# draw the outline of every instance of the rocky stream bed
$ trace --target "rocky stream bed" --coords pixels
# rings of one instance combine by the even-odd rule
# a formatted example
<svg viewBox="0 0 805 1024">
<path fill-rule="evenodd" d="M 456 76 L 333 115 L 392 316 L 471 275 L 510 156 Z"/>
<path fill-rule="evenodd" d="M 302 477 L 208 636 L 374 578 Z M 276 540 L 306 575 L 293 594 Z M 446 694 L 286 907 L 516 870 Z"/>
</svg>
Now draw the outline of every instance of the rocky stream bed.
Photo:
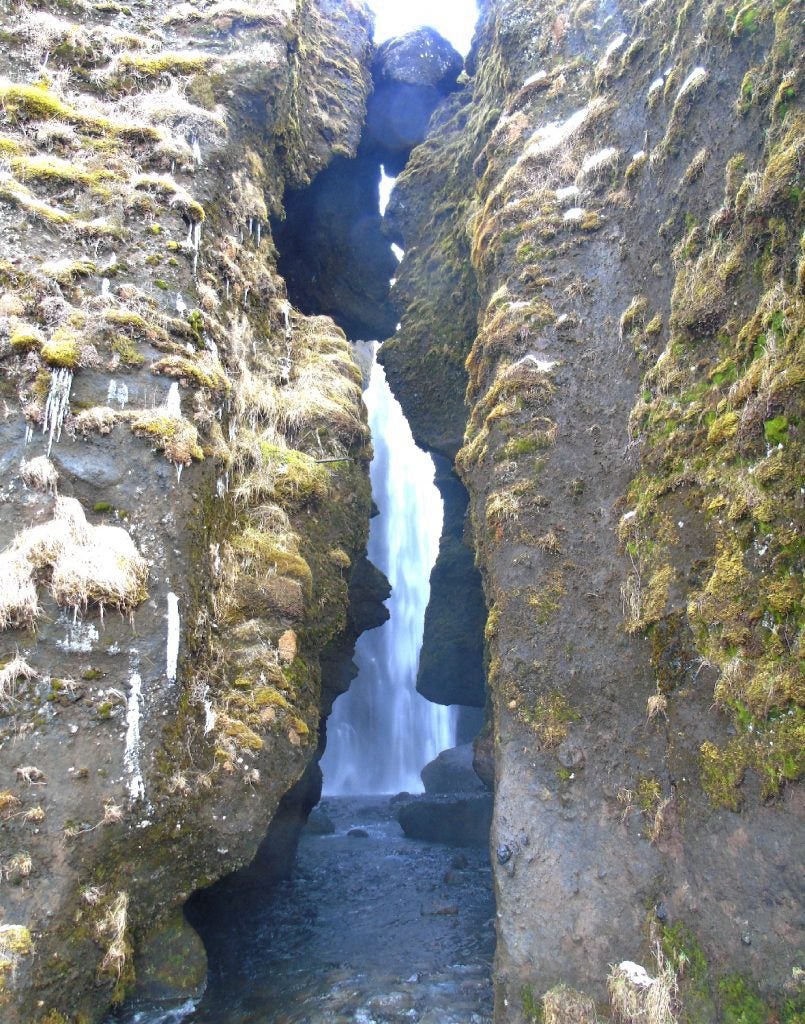
<svg viewBox="0 0 805 1024">
<path fill-rule="evenodd" d="M 405 837 L 395 819 L 393 802 L 384 797 L 325 799 L 312 820 L 318 828 L 326 815 L 335 831 L 323 835 L 308 828 L 301 839 L 294 877 L 267 891 L 250 868 L 231 876 L 192 901 L 187 913 L 204 938 L 210 962 L 208 988 L 196 1007 L 188 1003 L 181 1008 L 133 1006 L 112 1020 L 118 1024 L 276 1024 L 403 1024 L 485 1024 L 492 1019 L 491 963 L 494 950 L 494 907 L 486 849 L 429 843 Z"/>
</svg>

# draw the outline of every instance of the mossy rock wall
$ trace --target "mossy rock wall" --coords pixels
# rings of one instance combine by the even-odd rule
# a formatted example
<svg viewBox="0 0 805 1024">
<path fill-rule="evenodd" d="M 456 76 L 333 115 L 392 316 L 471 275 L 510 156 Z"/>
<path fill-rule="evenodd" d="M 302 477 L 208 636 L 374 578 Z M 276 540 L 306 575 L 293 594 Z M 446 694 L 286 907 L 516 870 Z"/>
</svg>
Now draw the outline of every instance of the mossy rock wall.
<svg viewBox="0 0 805 1024">
<path fill-rule="evenodd" d="M 495 864 L 498 917 L 496 1021 L 533 1020 L 543 993 L 563 982 L 604 1002 L 608 966 L 628 958 L 652 966 L 652 950 L 670 928 L 691 930 L 700 966 L 681 980 L 682 1020 L 736 1020 L 735 977 L 760 1020 L 796 1020 L 799 931 L 795 874 L 802 766 L 801 440 L 803 283 L 802 216 L 802 7 L 790 1 L 524 4 L 499 0 L 484 5 L 465 92 L 444 103 L 398 185 L 391 223 L 406 253 L 395 289 L 403 327 L 382 350 L 387 371 L 421 443 L 452 454 L 470 495 L 474 542 L 489 611 L 486 640 L 496 759 L 496 793 L 492 845 L 512 854 Z"/>
<path fill-rule="evenodd" d="M 370 86 L 371 21 L 363 5 L 307 0 L 298 4 L 0 3 L 0 150 L 6 168 L 0 182 L 0 481 L 4 588 L 0 606 L 0 818 L 3 831 L 1 919 L 30 937 L 0 958 L 0 1015 L 4 1022 L 97 1021 L 132 988 L 140 954 L 192 892 L 250 861 L 282 796 L 300 779 L 317 752 L 320 719 L 349 674 L 351 643 L 378 611 L 349 612 L 353 568 L 362 565 L 371 506 L 367 468 L 371 455 L 359 373 L 343 333 L 328 318 L 304 317 L 292 308 L 277 270 L 268 216 L 280 215 L 284 189 L 308 183 L 333 157 L 355 154 Z"/>
</svg>

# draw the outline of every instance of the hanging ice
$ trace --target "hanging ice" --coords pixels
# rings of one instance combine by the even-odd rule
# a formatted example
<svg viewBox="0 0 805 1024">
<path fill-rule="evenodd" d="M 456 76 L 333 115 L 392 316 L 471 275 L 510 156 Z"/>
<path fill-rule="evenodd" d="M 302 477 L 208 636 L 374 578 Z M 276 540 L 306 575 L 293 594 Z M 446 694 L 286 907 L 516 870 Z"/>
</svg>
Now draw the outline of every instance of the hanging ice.
<svg viewBox="0 0 805 1024">
<path fill-rule="evenodd" d="M 165 414 L 170 417 L 177 418 L 181 418 L 182 414 L 179 387 L 178 383 L 174 382 L 170 386 L 164 405 Z"/>
<path fill-rule="evenodd" d="M 43 433 L 48 433 L 48 442 L 47 453 L 50 454 L 54 437 L 57 442 L 60 438 L 63 421 L 69 409 L 69 400 L 73 377 L 73 372 L 65 367 L 60 369 L 51 371 L 51 379 L 50 390 L 46 402 L 43 419 Z"/>
<path fill-rule="evenodd" d="M 168 680 L 172 682 L 176 679 L 177 671 L 180 631 L 180 622 L 178 602 L 178 597 L 171 591 L 167 596 L 167 604 L 168 608 L 167 615 L 168 622 L 167 631 L 166 658 L 166 672 Z"/>
<path fill-rule="evenodd" d="M 127 706 L 127 729 L 125 742 L 124 763 L 125 770 L 129 777 L 128 787 L 131 801 L 144 798 L 145 792 L 144 783 L 140 766 L 140 730 L 142 681 L 139 673 L 133 673 L 130 679 Z"/>
</svg>

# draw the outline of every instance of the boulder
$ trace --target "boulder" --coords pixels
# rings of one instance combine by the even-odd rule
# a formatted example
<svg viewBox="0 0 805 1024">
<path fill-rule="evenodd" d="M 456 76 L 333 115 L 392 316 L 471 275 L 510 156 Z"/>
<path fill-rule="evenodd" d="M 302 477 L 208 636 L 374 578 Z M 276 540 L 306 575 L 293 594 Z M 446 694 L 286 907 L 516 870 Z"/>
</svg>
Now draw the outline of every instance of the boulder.
<svg viewBox="0 0 805 1024">
<path fill-rule="evenodd" d="M 409 801 L 396 806 L 395 815 L 407 837 L 459 846 L 475 846 L 484 847 L 488 844 L 492 817 L 492 796 L 488 793 L 468 793 L 461 795 L 425 795 L 414 797 Z"/>
<path fill-rule="evenodd" d="M 364 151 L 372 151 L 384 165 L 388 174 L 395 175 L 401 171 L 412 148 L 424 140 L 431 115 L 441 99 L 457 87 L 457 79 L 463 68 L 463 57 L 432 28 L 424 28 L 387 41 L 378 49 L 373 66 L 374 91 L 367 104 L 367 119 L 361 146 Z"/>
<path fill-rule="evenodd" d="M 471 744 L 465 744 L 443 751 L 422 769 L 421 776 L 426 792 L 430 794 L 481 792 L 485 787 L 473 768 L 473 749 Z"/>
<path fill-rule="evenodd" d="M 373 77 L 376 85 L 403 84 L 431 87 L 444 94 L 456 88 L 456 81 L 464 66 L 463 58 L 440 34 L 430 27 L 424 27 L 403 35 L 387 40 L 378 48 L 373 67 Z"/>
</svg>

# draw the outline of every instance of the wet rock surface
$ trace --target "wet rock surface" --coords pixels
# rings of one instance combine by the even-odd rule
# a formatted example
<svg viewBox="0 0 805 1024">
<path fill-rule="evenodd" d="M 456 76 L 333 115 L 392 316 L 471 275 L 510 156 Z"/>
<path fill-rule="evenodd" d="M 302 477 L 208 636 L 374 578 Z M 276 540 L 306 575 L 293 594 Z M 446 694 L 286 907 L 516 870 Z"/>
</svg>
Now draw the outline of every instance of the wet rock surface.
<svg viewBox="0 0 805 1024">
<path fill-rule="evenodd" d="M 803 113 L 777 100 L 801 74 L 802 28 L 798 5 L 785 2 L 726 20 L 717 2 L 520 3 L 497 0 L 483 6 L 467 91 L 443 100 L 394 191 L 387 226 L 406 253 L 394 291 L 402 326 L 380 351 L 388 376 L 420 442 L 452 457 L 469 492 L 473 540 L 489 612 L 485 628 L 491 721 L 476 749 L 479 773 L 495 781 L 494 869 L 500 926 L 496 967 L 496 1021 L 516 1024 L 535 1018 L 523 1001 L 563 982 L 603 999 L 609 965 L 627 956 L 651 964 L 653 942 L 679 950 L 683 934 L 701 958 L 701 983 L 682 977 L 682 1001 L 697 1024 L 729 1019 L 721 981 L 737 974 L 770 1020 L 783 1014 L 802 941 L 795 849 L 801 825 L 803 691 L 780 684 L 800 675 L 801 588 L 788 582 L 802 568 L 787 531 L 802 516 L 796 462 L 802 458 L 801 435 L 789 425 L 797 399 L 787 385 L 803 324 L 801 229 L 779 236 L 778 225 L 802 216 L 798 171 Z M 763 386 L 749 339 L 767 338 L 777 317 L 779 354 Z M 791 587 L 780 622 L 765 613 L 764 594 L 782 578 Z M 763 504 L 763 516 L 742 504 L 749 491 Z"/>
<path fill-rule="evenodd" d="M 268 891 L 254 875 L 196 899 L 192 916 L 205 941 L 210 964 L 209 988 L 195 1010 L 181 1019 L 197 1024 L 308 1024 L 312 1021 L 322 1024 L 488 1024 L 491 1020 L 491 960 L 494 944 L 494 909 L 486 850 L 476 848 L 456 849 L 405 838 L 393 818 L 387 798 L 326 799 L 318 808 L 336 823 L 334 835 L 303 835 L 293 878 Z M 142 1005 L 116 1020 L 144 1024 L 166 1019 L 157 1008 Z M 368 834 L 359 841 L 348 836 L 356 828 Z"/>
<path fill-rule="evenodd" d="M 468 743 L 443 751 L 422 769 L 421 776 L 427 794 L 462 793 L 484 790 L 484 784 L 476 773 L 473 766 L 473 745 Z"/>
<path fill-rule="evenodd" d="M 396 806 L 395 815 L 406 835 L 415 838 L 458 846 L 473 846 L 485 849 L 488 844 L 492 813 L 492 794 L 487 792 L 474 793 L 427 794 L 412 797 Z"/>
</svg>

